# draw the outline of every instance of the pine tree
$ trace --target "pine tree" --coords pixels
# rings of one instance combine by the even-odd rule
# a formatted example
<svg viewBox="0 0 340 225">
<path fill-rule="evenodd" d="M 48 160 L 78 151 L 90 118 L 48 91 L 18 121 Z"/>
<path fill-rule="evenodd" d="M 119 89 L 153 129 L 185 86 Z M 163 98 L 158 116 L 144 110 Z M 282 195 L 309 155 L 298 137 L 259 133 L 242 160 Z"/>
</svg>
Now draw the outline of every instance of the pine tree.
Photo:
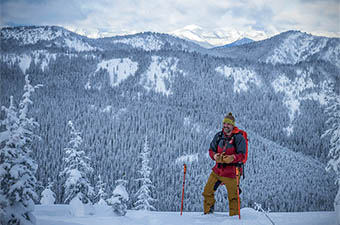
<svg viewBox="0 0 340 225">
<path fill-rule="evenodd" d="M 101 175 L 99 175 L 97 181 L 96 188 L 95 186 L 96 193 L 95 202 L 99 202 L 101 200 L 105 200 L 107 197 L 107 193 L 105 191 L 106 187 L 106 183 L 102 181 Z"/>
<path fill-rule="evenodd" d="M 68 124 L 70 128 L 71 139 L 69 143 L 69 147 L 65 148 L 66 156 L 64 157 L 65 167 L 60 175 L 66 178 L 66 182 L 64 184 L 65 198 L 64 202 L 68 203 L 77 196 L 79 197 L 83 204 L 89 203 L 92 196 L 94 192 L 92 187 L 89 181 L 89 175 L 93 172 L 93 168 L 89 164 L 90 160 L 80 148 L 83 141 L 81 136 L 79 132 L 74 128 L 73 124 L 70 120 Z"/>
<path fill-rule="evenodd" d="M 142 177 L 135 180 L 139 182 L 140 182 L 141 186 L 137 192 L 136 195 L 137 201 L 133 204 L 135 205 L 134 209 L 139 210 L 144 210 L 148 211 L 152 210 L 156 210 L 154 206 L 152 204 L 155 200 L 155 199 L 151 197 L 151 192 L 150 188 L 154 188 L 154 187 L 150 178 L 151 169 L 149 166 L 149 161 L 150 149 L 149 149 L 147 137 L 145 137 L 144 146 L 141 153 L 139 158 L 142 160 L 142 164 L 140 169 L 138 172 L 141 176 Z"/>
<path fill-rule="evenodd" d="M 41 194 L 41 198 L 40 203 L 43 205 L 47 205 L 56 203 L 55 202 L 56 196 L 55 194 L 52 190 L 53 183 L 49 178 L 49 183 L 46 188 Z"/>
<path fill-rule="evenodd" d="M 10 98 L 10 105 L 7 109 L 4 105 L 1 109 L 5 111 L 5 119 L 1 123 L 5 129 L 0 135 L 0 203 L 1 207 L 0 214 L 0 218 L 1 224 L 36 224 L 34 215 L 32 213 L 34 209 L 34 200 L 38 198 L 35 191 L 37 181 L 35 175 L 37 168 L 37 164 L 31 159 L 31 145 L 35 136 L 32 130 L 38 125 L 33 118 L 28 117 L 29 106 L 33 104 L 30 98 L 31 94 L 41 85 L 31 86 L 28 75 L 25 78 L 24 93 L 19 105 L 19 111 L 14 105 L 13 97 Z"/>
<path fill-rule="evenodd" d="M 113 190 L 112 197 L 106 201 L 109 203 L 107 204 L 111 206 L 114 212 L 118 215 L 123 216 L 126 214 L 127 210 L 127 203 L 129 199 L 129 196 L 127 190 L 126 192 L 126 187 L 127 181 L 123 179 L 119 179 L 115 181 L 115 189 Z"/>
<path fill-rule="evenodd" d="M 335 172 L 336 181 L 334 182 L 339 186 L 338 191 L 334 201 L 334 206 L 337 210 L 337 214 L 338 224 L 340 221 L 340 100 L 340 96 L 336 96 L 336 94 L 332 94 L 328 99 L 329 104 L 325 111 L 329 117 L 326 122 L 326 123 L 330 128 L 326 130 L 322 137 L 330 137 L 330 148 L 328 156 L 330 158 L 327 164 L 326 170 Z"/>
</svg>

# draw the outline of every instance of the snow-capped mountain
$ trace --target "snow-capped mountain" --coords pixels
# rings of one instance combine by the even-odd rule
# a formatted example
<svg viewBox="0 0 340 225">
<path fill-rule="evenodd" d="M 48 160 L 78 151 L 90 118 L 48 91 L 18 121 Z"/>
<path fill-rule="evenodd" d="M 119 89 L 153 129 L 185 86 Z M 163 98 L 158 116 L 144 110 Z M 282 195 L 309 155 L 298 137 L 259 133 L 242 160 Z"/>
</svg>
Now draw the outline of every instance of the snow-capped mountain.
<svg viewBox="0 0 340 225">
<path fill-rule="evenodd" d="M 247 38 L 243 38 L 241 39 L 240 39 L 229 44 L 223 46 L 217 47 L 215 48 L 226 48 L 236 46 L 238 46 L 251 43 L 255 41 L 254 40 Z"/>
<path fill-rule="evenodd" d="M 182 50 L 202 52 L 206 52 L 207 50 L 196 44 L 192 42 L 173 36 L 166 34 L 157 33 L 149 32 L 142 32 L 144 33 L 139 33 L 131 35 L 117 36 L 108 38 L 104 38 L 94 39 L 91 41 L 98 46 L 104 49 L 118 49 L 116 48 L 125 49 L 133 49 L 149 51 L 170 50 L 168 49 L 175 50 Z"/>
<path fill-rule="evenodd" d="M 180 29 L 179 29 L 169 33 L 170 34 L 191 41 L 200 45 L 206 48 L 210 48 L 219 46 L 223 46 L 227 44 L 231 44 L 235 42 L 239 44 L 245 41 L 248 42 L 248 38 L 247 37 L 259 39 L 263 39 L 267 37 L 261 32 L 255 33 L 244 32 L 229 28 L 221 28 L 209 30 L 204 29 L 196 25 L 190 25 Z"/>
<path fill-rule="evenodd" d="M 9 44 L 16 44 L 19 46 L 26 46 L 43 45 L 46 47 L 51 48 L 55 47 L 60 48 L 67 48 L 73 51 L 79 52 L 96 50 L 97 49 L 89 44 L 87 38 L 76 34 L 63 28 L 54 26 L 33 26 L 29 27 L 25 27 L 5 28 L 1 29 L 0 36 L 3 46 L 5 47 Z"/>
<path fill-rule="evenodd" d="M 234 58 L 245 59 L 274 64 L 296 64 L 304 61 L 321 60 L 328 62 L 340 68 L 340 38 L 331 38 L 314 36 L 309 34 L 298 31 L 289 31 L 280 34 L 268 39 L 244 45 L 227 48 L 215 48 L 210 51 L 216 53 L 219 55 L 223 55 Z"/>
</svg>

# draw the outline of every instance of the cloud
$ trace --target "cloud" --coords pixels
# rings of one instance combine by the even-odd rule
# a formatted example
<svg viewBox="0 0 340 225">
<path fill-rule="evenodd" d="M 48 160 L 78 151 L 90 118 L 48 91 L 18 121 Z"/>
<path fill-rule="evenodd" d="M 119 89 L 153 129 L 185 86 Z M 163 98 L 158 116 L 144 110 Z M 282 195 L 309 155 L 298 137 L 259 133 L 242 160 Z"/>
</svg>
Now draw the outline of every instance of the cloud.
<svg viewBox="0 0 340 225">
<path fill-rule="evenodd" d="M 315 34 L 326 34 L 330 36 L 340 36 L 340 6 L 338 0 L 294 0 L 290 1 L 282 0 L 273 1 L 269 0 L 211 0 L 207 1 L 203 0 L 118 0 L 43 0 L 2 0 L 0 4 L 2 11 L 1 26 L 16 25 L 59 25 L 80 33 L 95 37 L 101 35 L 109 36 L 146 31 L 150 31 L 167 33 L 184 27 L 190 24 L 195 24 L 206 30 L 226 29 L 237 30 L 242 33 L 250 33 L 254 35 L 269 36 L 291 29 L 304 31 Z"/>
<path fill-rule="evenodd" d="M 15 24 L 32 25 L 37 25 L 64 24 L 69 21 L 73 21 L 84 20 L 86 17 L 86 11 L 84 14 L 80 9 L 79 11 L 80 6 L 78 1 L 66 0 L 51 1 L 41 0 L 36 1 L 20 0 L 15 0 L 11 1 L 5 1 L 1 2 L 2 13 L 1 26 L 6 25 L 9 23 Z"/>
</svg>

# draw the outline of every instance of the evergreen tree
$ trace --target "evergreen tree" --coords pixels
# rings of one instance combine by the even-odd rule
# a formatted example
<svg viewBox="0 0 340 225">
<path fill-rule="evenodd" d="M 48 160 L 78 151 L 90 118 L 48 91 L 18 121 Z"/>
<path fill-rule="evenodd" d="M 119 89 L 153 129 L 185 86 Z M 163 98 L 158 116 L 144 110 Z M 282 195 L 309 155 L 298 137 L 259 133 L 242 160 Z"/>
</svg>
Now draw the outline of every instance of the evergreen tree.
<svg viewBox="0 0 340 225">
<path fill-rule="evenodd" d="M 25 76 L 24 93 L 20 102 L 18 112 L 14 104 L 13 97 L 10 98 L 10 105 L 7 109 L 4 105 L 1 109 L 5 111 L 5 119 L 0 123 L 5 127 L 4 131 L 0 133 L 0 184 L 1 224 L 36 224 L 34 215 L 32 213 L 34 209 L 34 200 L 38 198 L 35 191 L 37 181 L 35 175 L 37 168 L 37 164 L 31 159 L 31 145 L 35 136 L 32 130 L 38 125 L 33 118 L 28 117 L 29 106 L 33 104 L 30 98 L 31 94 L 41 85 L 31 86 L 28 75 Z"/>
<path fill-rule="evenodd" d="M 65 191 L 65 198 L 64 202 L 68 203 L 77 196 L 79 197 L 83 204 L 89 203 L 91 198 L 93 194 L 93 188 L 89 181 L 89 175 L 93 172 L 93 168 L 89 165 L 90 159 L 86 156 L 84 151 L 80 149 L 83 141 L 81 136 L 79 132 L 74 128 L 73 124 L 70 120 L 68 124 L 70 129 L 71 139 L 69 143 L 69 147 L 65 148 L 66 155 L 64 158 L 65 165 L 65 169 L 61 172 L 61 176 L 65 177 L 66 181 L 63 186 Z"/>
<path fill-rule="evenodd" d="M 127 190 L 126 192 L 126 187 L 127 181 L 123 179 L 119 179 L 115 181 L 115 186 L 116 186 L 112 193 L 112 197 L 106 201 L 109 203 L 107 204 L 111 206 L 114 212 L 118 215 L 123 216 L 126 214 L 127 210 L 127 203 L 129 199 L 129 196 Z"/>
<path fill-rule="evenodd" d="M 49 178 L 49 183 L 46 188 L 41 194 L 41 198 L 40 203 L 43 205 L 47 205 L 56 203 L 55 202 L 56 197 L 55 193 L 51 190 L 53 185 L 53 183 Z"/>
<path fill-rule="evenodd" d="M 334 206 L 336 210 L 338 223 L 339 223 L 340 219 L 340 96 L 333 94 L 328 100 L 329 105 L 325 111 L 329 116 L 328 120 L 326 122 L 329 127 L 330 128 L 324 132 L 323 137 L 328 136 L 330 137 L 330 148 L 328 156 L 329 158 L 326 169 L 328 171 L 335 171 L 335 182 L 338 187 L 338 191 L 334 201 Z"/>
<path fill-rule="evenodd" d="M 141 183 L 141 187 L 139 189 L 136 194 L 137 201 L 134 203 L 135 207 L 133 207 L 137 210 L 144 210 L 148 211 L 152 210 L 156 210 L 154 206 L 152 204 L 155 200 L 155 199 L 151 197 L 151 192 L 150 188 L 154 188 L 154 187 L 150 178 L 151 169 L 152 169 L 149 165 L 149 160 L 150 150 L 148 144 L 147 136 L 145 137 L 144 146 L 139 157 L 142 161 L 140 170 L 138 170 L 138 172 L 141 176 L 142 177 L 135 180 Z"/>
<path fill-rule="evenodd" d="M 99 202 L 101 199 L 104 200 L 107 198 L 107 193 L 105 192 L 106 188 L 106 183 L 102 181 L 101 175 L 99 175 L 97 181 L 96 188 L 95 186 L 96 194 L 95 202 Z"/>
</svg>

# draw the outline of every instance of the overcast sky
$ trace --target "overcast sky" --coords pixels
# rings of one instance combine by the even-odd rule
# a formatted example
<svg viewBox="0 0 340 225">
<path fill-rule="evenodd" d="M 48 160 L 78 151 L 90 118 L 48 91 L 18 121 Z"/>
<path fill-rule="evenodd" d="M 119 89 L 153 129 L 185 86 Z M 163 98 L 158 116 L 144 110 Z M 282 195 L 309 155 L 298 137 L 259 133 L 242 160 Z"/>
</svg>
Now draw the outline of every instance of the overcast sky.
<svg viewBox="0 0 340 225">
<path fill-rule="evenodd" d="M 340 37 L 340 0 L 219 0 L 0 0 L 1 12 L 1 27 L 24 25 L 57 25 L 90 37 L 109 36 L 149 31 L 167 33 L 180 29 L 188 25 L 196 25 L 208 31 L 223 29 L 235 30 L 248 34 L 262 33 L 257 39 L 263 39 L 265 35 L 269 37 L 288 30 L 298 30 L 316 35 L 334 37 Z M 255 34 L 251 36 L 256 39 Z"/>
</svg>

